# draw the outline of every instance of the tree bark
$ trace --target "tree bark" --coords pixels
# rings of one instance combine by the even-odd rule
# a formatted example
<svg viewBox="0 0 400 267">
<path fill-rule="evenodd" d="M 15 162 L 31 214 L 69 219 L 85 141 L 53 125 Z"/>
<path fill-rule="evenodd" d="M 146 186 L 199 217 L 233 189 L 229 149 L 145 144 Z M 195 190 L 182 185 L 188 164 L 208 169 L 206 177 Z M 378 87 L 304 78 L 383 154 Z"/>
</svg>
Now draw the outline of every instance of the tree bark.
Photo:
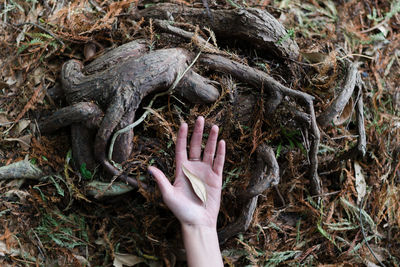
<svg viewBox="0 0 400 267">
<path fill-rule="evenodd" d="M 207 27 L 213 30 L 218 37 L 240 40 L 252 45 L 261 50 L 267 50 L 279 57 L 288 58 L 293 60 L 297 60 L 299 53 L 299 49 L 295 41 L 291 39 L 283 25 L 270 14 L 267 11 L 254 8 L 225 10 L 227 9 L 210 9 L 212 19 L 202 8 L 195 8 L 169 3 L 162 3 L 147 8 L 138 12 L 137 17 L 141 17 L 168 20 L 172 22 L 181 20 L 181 21 L 202 27 Z"/>
</svg>

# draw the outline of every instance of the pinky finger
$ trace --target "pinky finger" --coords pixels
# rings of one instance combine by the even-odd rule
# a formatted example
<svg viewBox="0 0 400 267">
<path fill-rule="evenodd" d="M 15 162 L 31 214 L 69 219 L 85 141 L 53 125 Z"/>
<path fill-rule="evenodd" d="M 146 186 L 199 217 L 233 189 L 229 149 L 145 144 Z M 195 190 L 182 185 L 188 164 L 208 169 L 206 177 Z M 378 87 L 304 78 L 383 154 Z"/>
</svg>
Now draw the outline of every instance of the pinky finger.
<svg viewBox="0 0 400 267">
<path fill-rule="evenodd" d="M 225 158 L 225 150 L 226 150 L 225 146 L 225 142 L 226 141 L 223 140 L 219 141 L 216 156 L 214 162 L 213 170 L 216 174 L 221 175 L 222 175 Z"/>
</svg>

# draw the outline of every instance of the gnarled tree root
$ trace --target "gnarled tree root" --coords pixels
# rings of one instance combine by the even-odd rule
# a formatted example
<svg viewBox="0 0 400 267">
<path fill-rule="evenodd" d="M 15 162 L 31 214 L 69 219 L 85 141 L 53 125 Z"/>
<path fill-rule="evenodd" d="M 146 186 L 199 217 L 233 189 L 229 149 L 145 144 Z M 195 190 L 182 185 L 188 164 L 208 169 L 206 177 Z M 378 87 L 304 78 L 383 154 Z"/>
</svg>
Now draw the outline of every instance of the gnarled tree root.
<svg viewBox="0 0 400 267">
<path fill-rule="evenodd" d="M 251 223 L 254 212 L 257 205 L 258 197 L 261 194 L 271 186 L 279 183 L 279 166 L 276 160 L 274 152 L 271 148 L 264 144 L 263 144 L 256 148 L 256 163 L 255 170 L 253 171 L 249 185 L 245 193 L 240 196 L 244 204 L 237 220 L 233 223 L 224 228 L 218 232 L 219 241 L 222 245 L 225 242 L 231 237 L 248 229 Z"/>
<path fill-rule="evenodd" d="M 331 124 L 336 124 L 343 111 L 345 107 L 348 103 L 356 88 L 357 88 L 357 94 L 355 106 L 356 116 L 358 135 L 358 139 L 357 148 L 350 154 L 360 154 L 364 156 L 366 152 L 366 137 L 364 121 L 363 106 L 363 94 L 362 92 L 363 82 L 360 75 L 358 71 L 358 67 L 359 63 L 355 62 L 356 63 L 349 63 L 343 88 L 338 96 L 334 99 L 326 110 L 318 117 L 318 121 L 321 126 L 327 126 Z"/>
<path fill-rule="evenodd" d="M 350 63 L 347 69 L 345 81 L 342 89 L 340 93 L 331 103 L 327 109 L 323 112 L 321 114 L 318 118 L 318 123 L 322 126 L 327 126 L 335 122 L 342 112 L 348 102 L 354 91 L 355 87 L 360 87 L 360 77 L 358 71 L 358 63 Z"/>
<path fill-rule="evenodd" d="M 228 37 L 234 39 L 244 41 L 255 46 L 261 50 L 267 50 L 273 53 L 279 57 L 288 58 L 293 60 L 297 60 L 299 53 L 299 49 L 295 41 L 291 39 L 283 25 L 270 14 L 267 11 L 254 8 L 226 10 L 224 9 L 210 9 L 211 15 L 214 19 L 212 21 L 206 12 L 201 8 L 195 8 L 169 3 L 161 3 L 147 8 L 138 12 L 136 15 L 139 20 L 142 17 L 146 18 L 161 19 L 173 22 L 178 19 L 182 19 L 184 22 L 203 27 L 207 27 L 214 31 L 217 36 L 224 38 Z"/>
<path fill-rule="evenodd" d="M 308 154 L 310 163 L 310 174 L 313 194 L 319 195 L 322 194 L 322 183 L 318 175 L 318 160 L 317 156 L 320 139 L 320 133 L 316 121 L 313 100 L 314 98 L 309 94 L 291 89 L 283 85 L 267 74 L 261 71 L 237 62 L 230 60 L 218 55 L 205 54 L 200 57 L 200 63 L 214 70 L 223 72 L 231 75 L 241 81 L 250 84 L 257 88 L 263 88 L 271 96 L 276 96 L 276 100 L 272 100 L 275 106 L 268 108 L 273 111 L 278 106 L 283 95 L 295 98 L 297 100 L 303 105 L 307 112 L 310 122 L 311 142 L 310 149 Z"/>
<path fill-rule="evenodd" d="M 81 102 L 60 109 L 53 113 L 52 115 L 45 118 L 42 118 L 38 124 L 41 133 L 50 133 L 55 131 L 63 127 L 65 127 L 75 123 L 79 123 L 84 122 L 87 128 L 98 128 L 103 114 L 102 110 L 95 104 L 90 102 Z"/>
<path fill-rule="evenodd" d="M 135 113 L 143 98 L 150 93 L 170 88 L 180 74 L 184 72 L 193 55 L 187 51 L 179 48 L 158 50 L 140 56 L 144 49 L 143 43 L 132 42 L 124 45 L 124 49 L 115 49 L 104 55 L 85 67 L 79 61 L 71 60 L 64 64 L 62 71 L 62 82 L 66 97 L 71 106 L 62 109 L 39 123 L 40 131 L 50 132 L 73 123 L 72 127 L 74 154 L 77 159 L 78 167 L 84 163 L 91 167 L 95 164 L 92 155 L 96 156 L 97 162 L 102 164 L 107 172 L 117 176 L 137 187 L 137 181 L 124 175 L 106 159 L 106 148 L 110 137 L 114 130 L 119 130 L 131 124 L 135 117 Z M 211 81 L 199 75 L 190 69 L 176 86 L 175 90 L 190 101 L 197 103 L 207 103 L 215 101 L 219 95 L 218 90 L 213 86 Z M 133 129 L 117 138 L 114 147 L 113 160 L 119 162 L 126 160 L 130 154 L 132 147 Z M 83 140 L 77 131 L 82 131 L 83 136 L 92 140 L 90 131 L 85 131 L 82 124 L 77 123 L 88 119 L 98 126 L 96 137 L 93 144 L 94 149 Z M 114 66 L 108 66 L 109 62 L 122 61 Z M 98 102 L 100 109 L 94 104 L 86 101 L 93 101 Z M 102 113 L 101 108 L 107 111 L 101 119 Z"/>
</svg>

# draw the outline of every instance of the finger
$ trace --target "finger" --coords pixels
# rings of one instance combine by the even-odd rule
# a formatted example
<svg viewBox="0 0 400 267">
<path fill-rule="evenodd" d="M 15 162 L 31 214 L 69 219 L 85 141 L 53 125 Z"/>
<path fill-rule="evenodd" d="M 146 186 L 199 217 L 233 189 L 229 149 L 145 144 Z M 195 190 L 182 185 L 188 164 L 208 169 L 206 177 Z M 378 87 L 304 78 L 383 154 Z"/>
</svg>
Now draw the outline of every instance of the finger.
<svg viewBox="0 0 400 267">
<path fill-rule="evenodd" d="M 173 190 L 173 187 L 170 182 L 166 177 L 162 171 L 155 167 L 151 166 L 149 166 L 148 169 L 149 173 L 153 176 L 157 183 L 162 195 L 164 199 L 168 199 L 171 195 Z"/>
<path fill-rule="evenodd" d="M 217 150 L 216 157 L 214 161 L 213 171 L 218 175 L 222 176 L 223 169 L 225 158 L 225 150 L 226 150 L 225 146 L 225 142 L 226 141 L 222 140 L 220 141 L 219 141 Z"/>
<path fill-rule="evenodd" d="M 175 158 L 176 162 L 176 173 L 177 177 L 178 175 L 181 171 L 181 166 L 183 162 L 187 160 L 187 152 L 186 148 L 187 144 L 187 138 L 188 126 L 186 123 L 182 123 L 178 132 L 178 134 L 176 144 Z"/>
<path fill-rule="evenodd" d="M 213 126 L 210 131 L 210 133 L 207 142 L 204 152 L 203 157 L 203 162 L 209 163 L 211 166 L 214 158 L 217 142 L 218 136 L 218 131 L 219 129 L 217 125 L 213 125 Z"/>
<path fill-rule="evenodd" d="M 204 118 L 201 116 L 199 116 L 196 121 L 195 124 L 194 130 L 191 138 L 190 145 L 189 159 L 200 159 L 201 157 L 201 149 L 203 132 L 204 124 Z"/>
</svg>

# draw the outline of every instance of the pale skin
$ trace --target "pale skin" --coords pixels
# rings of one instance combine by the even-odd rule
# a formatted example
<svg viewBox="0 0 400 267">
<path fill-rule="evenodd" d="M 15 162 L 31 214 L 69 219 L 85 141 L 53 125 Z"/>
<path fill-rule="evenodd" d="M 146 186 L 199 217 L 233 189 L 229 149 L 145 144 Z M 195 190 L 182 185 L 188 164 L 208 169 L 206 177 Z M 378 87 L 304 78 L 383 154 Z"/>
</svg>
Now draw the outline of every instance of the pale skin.
<svg viewBox="0 0 400 267">
<path fill-rule="evenodd" d="M 204 125 L 204 118 L 199 116 L 196 121 L 190 143 L 189 157 L 186 150 L 187 145 L 188 125 L 185 123 L 181 124 L 178 134 L 176 144 L 176 167 L 175 180 L 172 185 L 162 171 L 155 167 L 150 166 L 149 171 L 155 179 L 159 187 L 165 203 L 179 220 L 181 224 L 184 244 L 186 249 L 188 265 L 192 267 L 215 266 L 223 266 L 223 263 L 219 246 L 216 227 L 218 214 L 220 206 L 222 179 L 223 167 L 225 159 L 225 142 L 222 140 L 217 143 L 219 127 L 215 125 L 211 128 L 209 136 L 201 159 L 202 148 L 201 148 Z M 204 203 L 197 197 L 192 188 L 190 183 L 182 171 L 182 164 L 200 179 L 202 180 L 205 185 L 207 193 L 207 201 Z"/>
</svg>

